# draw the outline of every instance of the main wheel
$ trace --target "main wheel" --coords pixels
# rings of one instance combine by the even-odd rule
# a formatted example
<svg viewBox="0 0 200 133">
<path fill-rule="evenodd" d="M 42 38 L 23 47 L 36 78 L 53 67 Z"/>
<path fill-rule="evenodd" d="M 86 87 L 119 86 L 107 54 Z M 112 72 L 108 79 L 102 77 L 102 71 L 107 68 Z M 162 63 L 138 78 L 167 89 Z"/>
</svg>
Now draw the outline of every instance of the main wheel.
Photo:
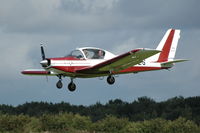
<svg viewBox="0 0 200 133">
<path fill-rule="evenodd" d="M 113 84 L 115 83 L 115 78 L 114 77 L 110 75 L 110 76 L 107 77 L 107 80 L 108 84 L 112 85 Z"/>
<path fill-rule="evenodd" d="M 76 85 L 72 82 L 71 81 L 68 85 L 69 92 L 70 90 L 72 92 L 76 90 Z"/>
<path fill-rule="evenodd" d="M 63 85 L 61 80 L 60 80 L 56 83 L 56 87 L 59 89 L 60 89 L 64 86 Z"/>
</svg>

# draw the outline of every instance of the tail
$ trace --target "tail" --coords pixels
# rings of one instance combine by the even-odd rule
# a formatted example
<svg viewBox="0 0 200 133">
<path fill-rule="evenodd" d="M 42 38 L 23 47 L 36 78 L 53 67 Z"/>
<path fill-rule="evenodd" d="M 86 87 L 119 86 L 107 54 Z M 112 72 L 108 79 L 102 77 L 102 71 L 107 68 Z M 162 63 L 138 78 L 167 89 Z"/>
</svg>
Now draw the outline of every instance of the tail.
<svg viewBox="0 0 200 133">
<path fill-rule="evenodd" d="M 157 50 L 161 51 L 161 52 L 153 57 L 153 60 L 156 62 L 160 63 L 164 65 L 169 65 L 174 63 L 186 61 L 187 60 L 180 59 L 176 60 L 174 59 L 175 57 L 177 47 L 180 36 L 180 30 L 176 29 L 171 29 L 167 30 L 167 31 L 156 49 Z"/>
<path fill-rule="evenodd" d="M 157 50 L 163 51 L 158 55 L 157 63 L 158 62 L 165 62 L 174 60 L 175 56 L 178 43 L 180 36 L 180 30 L 170 29 L 165 33 L 165 34 L 163 38 L 156 49 Z"/>
</svg>

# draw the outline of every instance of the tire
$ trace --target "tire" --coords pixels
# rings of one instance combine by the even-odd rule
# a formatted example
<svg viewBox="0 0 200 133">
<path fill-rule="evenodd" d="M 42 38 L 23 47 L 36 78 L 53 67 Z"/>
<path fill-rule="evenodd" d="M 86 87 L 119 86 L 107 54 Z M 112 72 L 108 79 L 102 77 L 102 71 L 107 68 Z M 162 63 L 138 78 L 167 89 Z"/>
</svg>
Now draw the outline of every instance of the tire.
<svg viewBox="0 0 200 133">
<path fill-rule="evenodd" d="M 68 90 L 72 92 L 76 90 L 76 86 L 72 81 L 70 84 L 69 82 L 68 89 Z"/>
<path fill-rule="evenodd" d="M 56 84 L 56 86 L 59 90 L 60 89 L 64 86 L 63 85 L 61 81 L 60 79 Z"/>
<path fill-rule="evenodd" d="M 112 85 L 113 84 L 115 83 L 115 78 L 112 76 L 108 76 L 107 79 L 108 84 Z"/>
</svg>

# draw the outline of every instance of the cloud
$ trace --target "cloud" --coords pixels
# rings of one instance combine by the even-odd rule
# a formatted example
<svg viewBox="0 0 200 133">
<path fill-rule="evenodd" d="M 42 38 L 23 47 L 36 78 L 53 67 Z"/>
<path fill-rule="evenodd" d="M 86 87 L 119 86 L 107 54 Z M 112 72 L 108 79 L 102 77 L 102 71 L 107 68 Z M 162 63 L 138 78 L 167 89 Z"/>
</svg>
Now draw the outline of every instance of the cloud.
<svg viewBox="0 0 200 133">
<path fill-rule="evenodd" d="M 131 23 L 136 27 L 133 28 L 151 28 L 149 29 L 156 28 L 175 27 L 183 29 L 192 28 L 200 28 L 200 23 L 199 25 L 200 19 L 195 15 L 200 11 L 199 4 L 200 6 L 200 1 L 196 0 L 186 1 L 188 0 L 175 0 L 177 1 L 170 0 L 165 2 L 157 0 L 153 0 L 150 2 L 148 2 L 144 0 L 138 1 L 127 0 L 123 1 L 123 0 L 118 3 L 118 7 L 115 11 L 125 18 L 130 18 Z"/>
<path fill-rule="evenodd" d="M 130 39 L 126 40 L 120 44 L 116 45 L 116 46 L 113 51 L 115 52 L 113 53 L 120 54 L 121 54 L 129 51 L 134 49 L 138 47 L 138 44 L 136 42 L 134 37 L 131 38 L 128 38 Z"/>
<path fill-rule="evenodd" d="M 55 1 L 54 0 L 46 1 L 33 0 L 29 1 L 23 1 L 23 5 L 20 0 L 18 0 L 12 3 L 6 1 L 1 7 L 0 11 L 1 13 L 0 18 L 0 22 L 3 26 L 3 30 L 7 32 L 12 32 L 39 33 L 44 32 L 57 33 L 67 31 L 65 32 L 80 31 L 88 31 L 99 30 L 102 28 L 108 28 L 114 22 L 110 19 L 111 15 L 105 15 L 112 9 L 113 5 L 117 0 L 111 0 L 98 2 L 97 0 L 93 1 L 89 0 L 81 1 L 77 0 L 71 1 L 65 1 L 61 0 Z M 102 20 L 105 20 L 103 25 Z"/>
<path fill-rule="evenodd" d="M 200 28 L 200 19 L 194 15 L 200 11 L 200 9 L 198 6 L 200 2 L 195 0 L 189 1 L 182 0 L 174 1 L 162 2 L 158 0 L 154 0 L 150 3 L 146 4 L 147 2 L 143 0 L 142 1 L 122 0 L 67 0 L 42 0 L 44 1 L 36 0 L 24 1 L 20 0 L 16 0 L 10 4 L 9 0 L 0 5 L 0 21 L 1 27 L 4 31 L 9 32 L 40 33 L 44 32 L 46 34 L 57 34 L 70 33 L 70 34 L 78 32 L 84 33 L 85 32 L 98 32 L 114 30 L 120 31 L 121 30 L 149 29 L 164 29 L 167 27 L 174 27 L 183 29 L 192 28 Z"/>
<path fill-rule="evenodd" d="M 82 14 L 101 14 L 107 12 L 112 11 L 115 6 L 120 1 L 118 0 L 100 0 L 102 1 L 96 0 L 72 0 L 64 1 L 66 0 L 61 0 L 61 4 L 60 4 L 61 9 L 63 9 L 67 11 L 71 12 L 75 13 L 74 12 Z"/>
<path fill-rule="evenodd" d="M 16 35 L 4 35 L 1 32 L 0 37 L 1 43 L 0 48 L 1 50 L 0 55 L 0 59 L 2 62 L 0 66 L 1 67 L 0 71 L 1 75 L 1 78 L 7 79 L 7 78 L 11 79 L 15 79 L 18 74 L 19 76 L 20 70 L 28 66 L 31 67 L 35 66 L 32 63 L 32 62 L 28 55 L 30 54 L 27 54 L 31 51 L 32 47 L 31 45 L 26 45 L 29 44 L 28 40 L 25 40 L 26 36 L 22 37 L 22 38 Z"/>
</svg>

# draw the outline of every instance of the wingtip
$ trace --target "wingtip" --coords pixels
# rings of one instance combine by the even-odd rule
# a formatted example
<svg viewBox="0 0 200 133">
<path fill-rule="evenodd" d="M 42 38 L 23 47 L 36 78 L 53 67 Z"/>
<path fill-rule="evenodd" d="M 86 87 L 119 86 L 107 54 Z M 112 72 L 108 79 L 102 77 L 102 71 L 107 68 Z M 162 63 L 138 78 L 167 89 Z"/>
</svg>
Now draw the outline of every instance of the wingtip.
<svg viewBox="0 0 200 133">
<path fill-rule="evenodd" d="M 191 60 L 189 59 L 182 59 L 181 58 L 182 62 L 189 61 Z"/>
<path fill-rule="evenodd" d="M 25 72 L 23 71 L 19 72 L 22 74 L 25 74 Z"/>
</svg>

